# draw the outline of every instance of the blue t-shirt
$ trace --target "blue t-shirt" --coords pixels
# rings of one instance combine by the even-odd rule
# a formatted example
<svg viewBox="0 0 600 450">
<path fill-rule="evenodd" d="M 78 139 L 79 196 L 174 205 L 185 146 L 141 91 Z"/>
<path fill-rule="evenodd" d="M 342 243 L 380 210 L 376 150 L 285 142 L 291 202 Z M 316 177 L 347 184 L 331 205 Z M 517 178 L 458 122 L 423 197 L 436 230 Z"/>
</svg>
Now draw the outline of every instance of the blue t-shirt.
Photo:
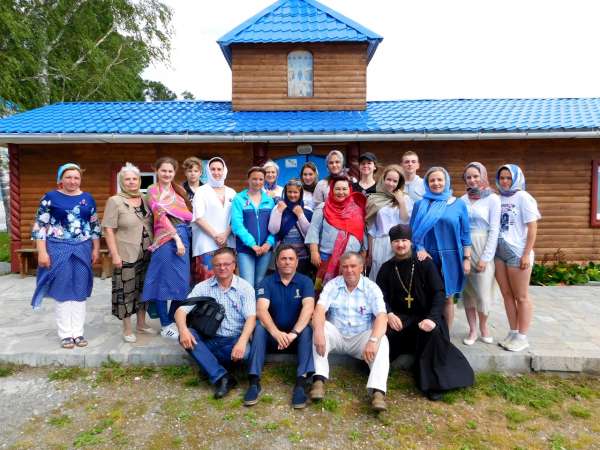
<svg viewBox="0 0 600 450">
<path fill-rule="evenodd" d="M 291 332 L 299 317 L 302 309 L 302 300 L 308 297 L 315 298 L 314 284 L 310 278 L 297 272 L 287 286 L 284 285 L 278 273 L 266 277 L 260 282 L 257 294 L 257 299 L 264 298 L 270 301 L 268 311 L 272 319 L 279 330 L 287 333 Z"/>
</svg>

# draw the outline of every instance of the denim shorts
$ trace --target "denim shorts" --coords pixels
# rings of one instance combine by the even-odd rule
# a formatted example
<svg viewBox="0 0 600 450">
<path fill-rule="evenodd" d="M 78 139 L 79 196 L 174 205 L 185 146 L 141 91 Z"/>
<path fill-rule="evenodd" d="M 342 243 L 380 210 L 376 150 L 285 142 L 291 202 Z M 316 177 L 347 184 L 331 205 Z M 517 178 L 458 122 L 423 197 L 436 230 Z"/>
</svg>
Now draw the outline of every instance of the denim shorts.
<svg viewBox="0 0 600 450">
<path fill-rule="evenodd" d="M 504 239 L 498 239 L 497 247 L 494 259 L 504 262 L 507 266 L 516 267 L 521 267 L 521 257 L 517 256 L 514 252 L 509 246 Z"/>
</svg>

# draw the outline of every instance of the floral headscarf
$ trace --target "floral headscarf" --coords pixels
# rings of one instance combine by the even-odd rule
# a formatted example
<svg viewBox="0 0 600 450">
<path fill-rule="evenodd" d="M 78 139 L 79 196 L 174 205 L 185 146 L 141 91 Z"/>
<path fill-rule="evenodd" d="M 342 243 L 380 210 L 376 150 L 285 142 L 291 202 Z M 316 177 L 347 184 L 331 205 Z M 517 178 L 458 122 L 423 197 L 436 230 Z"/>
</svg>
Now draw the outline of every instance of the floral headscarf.
<svg viewBox="0 0 600 450">
<path fill-rule="evenodd" d="M 491 194 L 496 192 L 490 187 L 486 168 L 481 163 L 477 162 L 473 162 L 468 165 L 463 173 L 463 179 L 466 184 L 466 172 L 470 167 L 474 167 L 479 171 L 480 175 L 480 183 L 478 187 L 474 188 L 467 187 L 467 193 L 470 199 L 478 199 L 485 198 Z"/>
</svg>

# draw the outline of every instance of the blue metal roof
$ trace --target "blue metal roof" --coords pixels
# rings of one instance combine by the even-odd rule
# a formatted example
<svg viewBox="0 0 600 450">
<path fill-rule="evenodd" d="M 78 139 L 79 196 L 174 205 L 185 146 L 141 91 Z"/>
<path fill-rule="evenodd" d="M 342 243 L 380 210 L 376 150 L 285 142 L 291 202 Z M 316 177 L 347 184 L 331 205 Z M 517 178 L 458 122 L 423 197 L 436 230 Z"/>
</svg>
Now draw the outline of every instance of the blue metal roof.
<svg viewBox="0 0 600 450">
<path fill-rule="evenodd" d="M 368 42 L 367 57 L 368 64 L 383 37 L 377 34 L 337 12 L 314 0 L 279 0 L 229 32 L 217 41 L 221 48 L 226 59 L 231 67 L 231 54 L 230 43 L 279 43 L 302 42 Z"/>
<path fill-rule="evenodd" d="M 250 112 L 231 111 L 231 102 L 190 101 L 148 102 L 95 102 L 57 103 L 0 120 L 0 134 L 13 133 L 111 133 L 134 134 L 217 133 L 316 133 L 347 132 L 370 133 L 523 131 L 536 130 L 580 130 L 600 127 L 600 98 L 581 98 L 577 99 L 521 99 L 421 100 L 368 102 L 366 111 L 318 111 Z"/>
</svg>

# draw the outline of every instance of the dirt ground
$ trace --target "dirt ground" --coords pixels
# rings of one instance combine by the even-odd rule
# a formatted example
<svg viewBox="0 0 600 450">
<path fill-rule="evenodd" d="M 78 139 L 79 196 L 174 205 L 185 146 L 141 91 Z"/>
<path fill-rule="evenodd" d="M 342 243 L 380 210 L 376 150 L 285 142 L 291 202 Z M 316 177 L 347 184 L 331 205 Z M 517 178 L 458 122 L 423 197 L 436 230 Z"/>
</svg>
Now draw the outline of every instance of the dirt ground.
<svg viewBox="0 0 600 450">
<path fill-rule="evenodd" d="M 188 366 L 163 368 L 145 367 L 121 367 L 118 363 L 107 362 L 104 368 L 84 370 L 79 368 L 59 369 L 0 366 L 0 449 L 69 449 L 77 447 L 139 449 L 339 449 L 357 448 L 364 449 L 551 449 L 600 448 L 600 380 L 588 378 L 565 379 L 540 375 L 508 377 L 498 374 L 478 375 L 475 387 L 446 394 L 441 401 L 431 402 L 416 391 L 410 373 L 392 370 L 388 383 L 388 412 L 372 413 L 365 387 L 368 372 L 353 368 L 335 367 L 326 386 L 328 399 L 317 403 L 310 402 L 304 410 L 292 410 L 291 397 L 295 368 L 283 365 L 265 367 L 259 404 L 249 408 L 241 405 L 247 384 L 244 371 L 234 372 L 241 384 L 224 399 L 214 400 L 212 384 L 198 379 L 196 369 Z"/>
</svg>

